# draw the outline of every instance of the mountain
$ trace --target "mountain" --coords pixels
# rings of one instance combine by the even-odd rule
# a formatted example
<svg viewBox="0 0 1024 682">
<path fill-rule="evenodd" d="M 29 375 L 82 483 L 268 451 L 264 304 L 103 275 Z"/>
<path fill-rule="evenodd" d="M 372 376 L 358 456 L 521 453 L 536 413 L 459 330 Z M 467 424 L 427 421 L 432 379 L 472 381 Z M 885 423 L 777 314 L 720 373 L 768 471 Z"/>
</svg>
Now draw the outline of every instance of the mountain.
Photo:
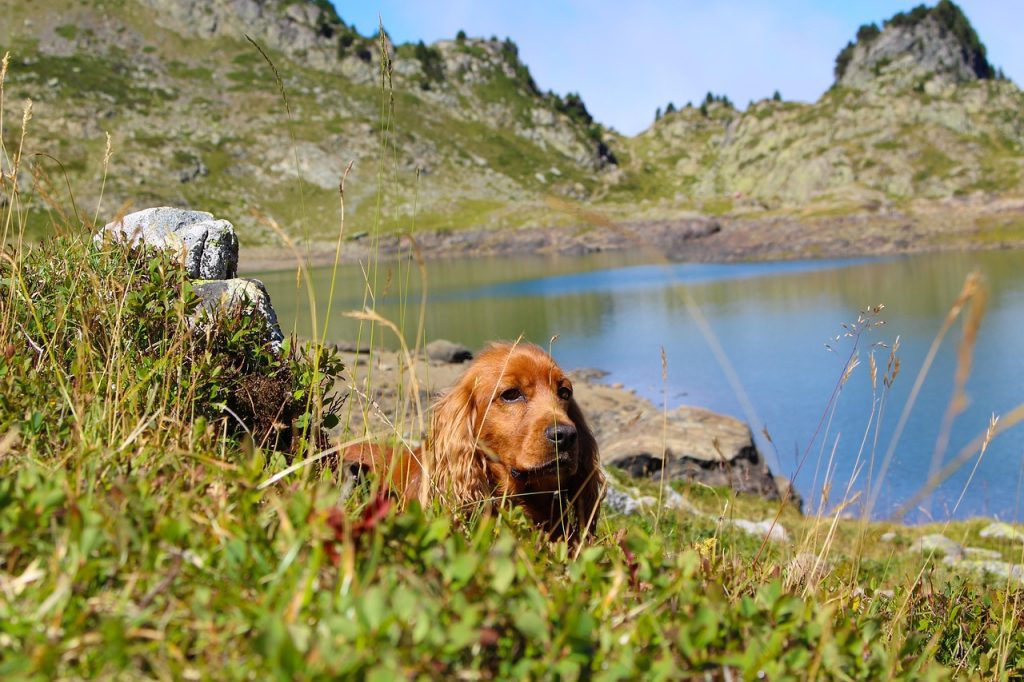
<svg viewBox="0 0 1024 682">
<path fill-rule="evenodd" d="M 204 208 L 244 224 L 243 239 L 258 241 L 268 234 L 267 216 L 297 236 L 328 237 L 337 231 L 339 183 L 349 162 L 355 162 L 344 191 L 350 233 L 374 225 L 380 204 L 384 229 L 406 229 L 415 213 L 417 227 L 518 224 L 545 211 L 545 195 L 584 199 L 599 191 L 616 162 L 581 99 L 540 92 L 511 40 L 461 38 L 437 43 L 395 45 L 385 36 L 365 37 L 343 22 L 326 0 L 35 0 L 27 2 L 4 0 L 0 45 L 13 53 L 6 86 L 4 139 L 11 145 L 20 133 L 9 122 L 21 120 L 21 99 L 32 98 L 34 110 L 27 144 L 45 170 L 58 171 L 50 156 L 62 161 L 83 206 L 94 206 L 99 193 L 107 131 L 112 137 L 112 153 L 102 206 L 111 213 L 126 200 L 138 207 L 164 203 Z M 60 198 L 63 183 L 48 190 Z"/>
<path fill-rule="evenodd" d="M 625 137 L 593 120 L 579 96 L 540 92 L 511 39 L 458 37 L 431 44 L 393 44 L 386 34 L 366 35 L 344 21 L 326 0 L 2 0 L 5 21 L 0 26 L 0 46 L 14 55 L 6 83 L 4 138 L 9 149 L 17 140 L 22 98 L 35 102 L 26 145 L 50 179 L 40 193 L 23 198 L 38 223 L 46 221 L 46 194 L 66 206 L 66 170 L 78 206 L 94 208 L 100 192 L 107 131 L 112 136 L 112 154 L 103 193 L 103 216 L 129 201 L 136 207 L 171 204 L 207 209 L 236 221 L 247 244 L 266 240 L 275 222 L 297 237 L 328 241 L 338 228 L 338 183 L 353 161 L 345 186 L 347 232 L 353 236 L 378 224 L 383 230 L 485 228 L 705 214 L 751 215 L 840 214 L 904 209 L 919 201 L 1021 196 L 1024 153 L 1024 95 L 988 62 L 984 46 L 960 8 L 946 0 L 861 27 L 837 56 L 835 84 L 814 103 L 761 100 L 739 110 L 726 97 L 709 94 L 704 101 L 665 113 L 640 135 Z"/>
<path fill-rule="evenodd" d="M 635 139 L 617 141 L 628 150 L 620 156 L 631 191 L 664 204 L 686 204 L 714 212 L 808 208 L 837 212 L 904 205 L 916 199 L 939 200 L 976 194 L 1020 195 L 1024 141 L 1024 98 L 1016 85 L 997 76 L 985 57 L 985 48 L 956 4 L 943 0 L 931 9 L 922 6 L 894 16 L 881 27 L 864 25 L 836 60 L 836 83 L 814 104 L 763 100 L 737 111 L 725 98 L 709 96 L 705 102 L 663 116 Z"/>
</svg>

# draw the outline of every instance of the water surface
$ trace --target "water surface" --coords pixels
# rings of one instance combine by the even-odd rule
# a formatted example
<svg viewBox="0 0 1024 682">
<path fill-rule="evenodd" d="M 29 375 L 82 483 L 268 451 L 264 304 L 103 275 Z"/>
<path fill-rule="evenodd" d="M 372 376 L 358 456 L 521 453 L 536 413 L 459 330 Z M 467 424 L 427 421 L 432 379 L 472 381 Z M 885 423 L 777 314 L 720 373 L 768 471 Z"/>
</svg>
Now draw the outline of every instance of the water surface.
<svg viewBox="0 0 1024 682">
<path fill-rule="evenodd" d="M 981 271 L 989 290 L 988 311 L 978 339 L 967 388 L 968 406 L 956 419 L 944 459 L 950 458 L 987 427 L 991 414 L 1004 414 L 1024 401 L 1024 252 L 924 254 L 897 258 L 739 264 L 658 264 L 647 254 L 603 254 L 581 257 L 528 257 L 438 261 L 427 264 L 426 338 L 447 338 L 476 348 L 488 340 L 524 337 L 545 346 L 554 335 L 553 354 L 566 367 L 597 367 L 609 372 L 608 381 L 624 383 L 660 404 L 694 404 L 752 421 L 760 447 L 776 470 L 793 477 L 809 503 L 817 500 L 831 459 L 836 489 L 863 491 L 880 462 L 928 349 L 970 271 Z M 940 349 L 880 487 L 874 516 L 887 516 L 925 484 L 943 417 L 953 392 L 959 324 Z M 985 454 L 959 507 L 957 501 L 974 465 L 973 459 L 909 516 L 914 520 L 988 514 L 1015 521 L 1020 513 L 1024 429 L 1014 428 L 995 440 Z M 329 338 L 352 340 L 360 333 L 357 322 L 343 318 L 341 312 L 364 307 L 365 280 L 375 281 L 376 310 L 415 335 L 422 290 L 418 268 L 397 262 L 364 272 L 355 266 L 340 269 L 329 324 Z M 308 304 L 292 273 L 263 274 L 285 329 L 310 335 Z M 812 440 L 853 348 L 853 339 L 842 336 L 863 309 L 883 303 L 882 326 L 864 330 L 859 342 L 861 363 L 844 386 L 827 426 Z M 687 295 L 697 304 L 750 401 L 748 410 L 686 305 Z M 888 348 L 899 335 L 902 369 L 882 408 L 880 430 L 874 428 Z M 320 320 L 324 320 L 331 270 L 313 270 Z M 877 389 L 872 391 L 868 359 L 873 347 L 879 366 Z M 667 353 L 668 377 L 662 382 L 661 347 Z M 385 344 L 395 346 L 394 338 L 384 331 Z"/>
</svg>

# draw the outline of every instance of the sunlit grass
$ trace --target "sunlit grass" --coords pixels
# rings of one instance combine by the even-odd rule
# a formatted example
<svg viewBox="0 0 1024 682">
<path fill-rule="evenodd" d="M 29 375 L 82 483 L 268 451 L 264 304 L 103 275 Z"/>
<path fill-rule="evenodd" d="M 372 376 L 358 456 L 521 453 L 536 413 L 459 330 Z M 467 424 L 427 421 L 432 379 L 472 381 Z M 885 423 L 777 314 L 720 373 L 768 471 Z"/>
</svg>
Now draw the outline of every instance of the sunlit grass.
<svg viewBox="0 0 1024 682">
<path fill-rule="evenodd" d="M 1022 674 L 1024 637 L 1016 581 L 963 574 L 937 557 L 908 551 L 915 538 L 934 530 L 1011 562 L 1024 563 L 1024 543 L 980 537 L 983 521 L 969 521 L 914 528 L 871 522 L 868 514 L 846 518 L 854 494 L 830 476 L 828 429 L 806 444 L 805 460 L 820 452 L 821 486 L 838 493 L 803 517 L 793 507 L 699 486 L 677 486 L 697 512 L 654 507 L 629 518 L 606 513 L 593 544 L 576 550 L 546 541 L 515 509 L 464 519 L 439 506 L 389 511 L 370 483 L 355 484 L 328 464 L 340 444 L 366 438 L 396 442 L 424 436 L 424 410 L 416 381 L 426 301 L 406 298 L 400 320 L 385 320 L 375 310 L 376 296 L 387 287 L 408 291 L 410 279 L 423 271 L 410 252 L 390 277 L 375 251 L 365 268 L 361 342 L 377 351 L 385 334 L 406 341 L 397 371 L 407 376 L 391 414 L 369 398 L 374 364 L 343 370 L 318 347 L 331 320 L 314 322 L 311 343 L 280 358 L 268 352 L 245 320 L 198 337 L 188 322 L 196 304 L 181 270 L 166 256 L 95 247 L 89 237 L 108 209 L 55 204 L 52 213 L 61 238 L 26 247 L 24 196 L 39 189 L 16 184 L 24 147 L 3 148 L 3 252 L 0 264 L 0 677 L 9 678 L 115 677 L 177 679 L 357 677 L 604 678 L 940 678 L 950 673 L 1000 679 Z M 250 378 L 274 379 L 289 389 L 289 414 L 261 430 L 227 407 Z M 382 65 L 377 214 L 370 240 L 386 229 L 389 196 L 396 190 L 392 102 L 386 62 Z M 837 393 L 853 371 L 869 369 L 878 384 L 864 434 L 872 436 L 886 389 L 897 373 L 893 354 L 883 372 L 872 357 L 858 368 L 852 352 L 837 382 Z M 315 311 L 316 296 L 294 235 L 267 217 L 265 224 L 297 263 L 296 285 Z M 790 533 L 787 542 L 765 542 L 727 523 L 740 518 L 773 519 Z M 349 410 L 385 417 L 388 428 L 368 431 L 344 421 Z M 639 491 L 667 500 L 669 481 L 638 482 Z M 337 249 L 344 248 L 346 208 L 339 191 Z M 15 135 L 0 138 L 21 140 L 32 131 L 28 108 Z M 351 389 L 340 412 L 331 394 L 339 387 Z M 333 443 L 321 430 L 336 425 Z M 873 448 L 857 455 L 873 462 Z"/>
</svg>

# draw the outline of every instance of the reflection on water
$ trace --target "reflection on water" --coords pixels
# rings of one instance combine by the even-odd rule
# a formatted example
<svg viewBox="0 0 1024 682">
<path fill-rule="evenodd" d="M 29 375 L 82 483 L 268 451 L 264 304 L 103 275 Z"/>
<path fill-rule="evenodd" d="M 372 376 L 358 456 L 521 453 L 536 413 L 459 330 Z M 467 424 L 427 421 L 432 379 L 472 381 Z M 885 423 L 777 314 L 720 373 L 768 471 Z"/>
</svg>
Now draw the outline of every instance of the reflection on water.
<svg viewBox="0 0 1024 682">
<path fill-rule="evenodd" d="M 598 367 L 612 372 L 607 380 L 623 382 L 660 403 L 664 391 L 672 404 L 697 404 L 754 421 L 755 432 L 765 426 L 772 441 L 759 434 L 759 446 L 782 472 L 796 476 L 797 486 L 810 502 L 821 488 L 828 459 L 834 448 L 837 488 L 846 488 L 873 409 L 868 357 L 873 344 L 901 339 L 902 372 L 883 407 L 876 459 L 881 457 L 929 346 L 969 272 L 981 270 L 990 291 L 989 304 L 968 386 L 969 406 L 956 422 L 947 459 L 986 428 L 990 415 L 1005 413 L 1024 401 L 1024 367 L 1019 344 L 1024 331 L 1024 252 L 938 254 L 888 259 L 783 263 L 650 265 L 649 256 L 637 254 L 601 254 L 577 258 L 535 257 L 432 262 L 426 265 L 429 299 L 425 322 L 427 338 L 448 338 L 476 348 L 488 340 L 520 336 L 544 345 L 557 334 L 554 353 L 562 365 Z M 942 415 L 951 396 L 959 327 L 955 328 L 936 359 L 883 484 L 876 515 L 884 516 L 924 485 Z M 418 268 L 405 264 L 382 265 L 365 273 L 357 267 L 340 268 L 329 324 L 331 339 L 356 339 L 359 325 L 340 314 L 364 306 L 365 280 L 376 281 L 376 310 L 414 335 L 417 324 L 421 288 Z M 1010 520 L 1018 518 L 1022 455 L 1022 429 L 1013 429 L 992 443 L 956 516 L 993 513 Z M 831 353 L 824 346 L 865 308 L 884 302 L 884 324 L 863 336 L 861 364 L 843 390 L 828 429 L 809 450 L 808 462 L 798 467 L 852 348 L 852 339 L 842 339 Z M 292 272 L 263 275 L 284 327 L 309 337 L 309 308 Z M 686 306 L 682 293 L 687 290 L 699 305 L 747 392 L 756 414 L 746 415 Z M 951 515 L 971 466 L 949 480 L 914 519 Z M 319 301 L 318 319 L 324 320 L 331 273 L 326 269 L 312 272 Z M 667 386 L 661 381 L 660 348 L 664 346 L 670 363 Z M 854 481 L 854 489 L 862 489 L 871 469 L 865 468 Z M 883 369 L 889 350 L 877 346 L 875 355 Z M 871 429 L 862 456 L 869 461 L 874 434 Z"/>
</svg>

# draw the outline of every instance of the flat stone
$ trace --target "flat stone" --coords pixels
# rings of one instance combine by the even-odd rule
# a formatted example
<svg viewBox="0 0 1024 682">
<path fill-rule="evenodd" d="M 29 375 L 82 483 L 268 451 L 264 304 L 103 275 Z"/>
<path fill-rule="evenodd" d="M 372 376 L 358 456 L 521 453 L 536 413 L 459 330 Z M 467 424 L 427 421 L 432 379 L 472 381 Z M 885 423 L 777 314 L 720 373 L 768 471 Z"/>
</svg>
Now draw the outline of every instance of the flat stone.
<svg viewBox="0 0 1024 682">
<path fill-rule="evenodd" d="M 956 563 L 958 568 L 965 568 L 969 570 L 1012 580 L 1019 583 L 1024 583 L 1024 566 L 1001 561 L 969 560 Z"/>
<path fill-rule="evenodd" d="M 998 560 L 1002 558 L 1002 554 L 998 551 L 984 548 L 968 547 L 964 547 L 963 550 L 966 557 L 979 560 Z"/>
<path fill-rule="evenodd" d="M 766 536 L 773 541 L 780 542 L 784 542 L 788 541 L 789 537 L 788 533 L 782 525 L 769 519 L 759 522 L 741 519 L 736 519 L 731 521 L 733 525 L 748 533 L 762 538 Z"/>
<path fill-rule="evenodd" d="M 979 535 L 983 538 L 1006 539 L 1024 542 L 1024 533 L 1007 523 L 1001 522 L 994 522 L 980 531 Z"/>
<path fill-rule="evenodd" d="M 958 543 L 940 534 L 930 534 L 921 537 L 914 541 L 910 548 L 910 552 L 935 553 L 939 553 L 958 560 L 964 556 L 964 548 Z"/>
<path fill-rule="evenodd" d="M 226 220 L 216 219 L 211 213 L 167 207 L 157 207 L 134 212 L 106 225 L 94 237 L 94 242 L 101 246 L 106 240 L 126 243 L 132 246 L 143 245 L 175 253 L 183 264 L 189 277 L 193 279 L 231 279 L 237 276 L 238 258 L 238 240 L 232 224 Z"/>
</svg>

